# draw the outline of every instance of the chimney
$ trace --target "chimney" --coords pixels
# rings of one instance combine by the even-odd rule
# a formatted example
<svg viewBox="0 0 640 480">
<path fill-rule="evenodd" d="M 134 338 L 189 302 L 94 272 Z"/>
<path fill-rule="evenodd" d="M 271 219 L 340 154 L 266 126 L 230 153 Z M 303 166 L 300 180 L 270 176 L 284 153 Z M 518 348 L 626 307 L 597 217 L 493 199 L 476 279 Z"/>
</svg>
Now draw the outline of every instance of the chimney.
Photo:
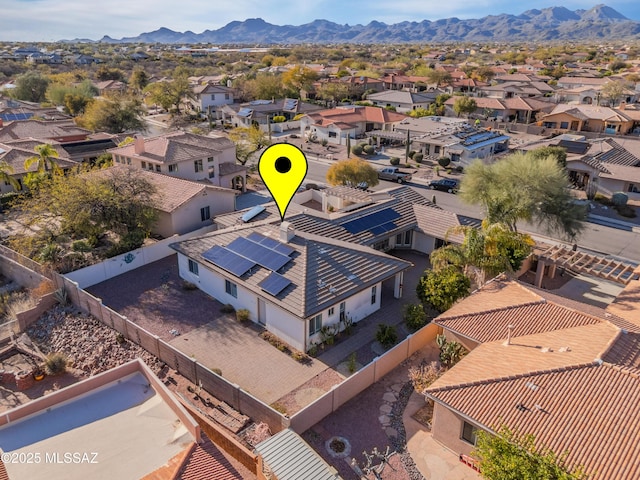
<svg viewBox="0 0 640 480">
<path fill-rule="evenodd" d="M 514 325 L 508 325 L 507 330 L 508 328 L 508 336 L 506 341 L 506 345 L 510 345 L 511 343 L 511 338 L 514 327 Z"/>
<path fill-rule="evenodd" d="M 280 226 L 280 242 L 287 243 L 292 240 L 295 236 L 295 231 L 293 227 L 289 222 L 283 221 Z"/>
<path fill-rule="evenodd" d="M 142 135 L 135 135 L 134 142 L 134 152 L 139 155 L 144 153 L 145 151 L 144 139 Z"/>
<path fill-rule="evenodd" d="M 626 107 L 626 102 L 620 102 L 619 109 L 619 110 L 624 111 Z"/>
</svg>

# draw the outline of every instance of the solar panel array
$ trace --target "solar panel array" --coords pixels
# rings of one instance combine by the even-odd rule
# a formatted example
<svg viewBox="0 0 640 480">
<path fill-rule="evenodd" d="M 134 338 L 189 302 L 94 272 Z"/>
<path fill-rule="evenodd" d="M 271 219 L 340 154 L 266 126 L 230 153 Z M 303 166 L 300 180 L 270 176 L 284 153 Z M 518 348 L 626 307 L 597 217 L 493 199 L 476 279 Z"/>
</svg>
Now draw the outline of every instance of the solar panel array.
<svg viewBox="0 0 640 480">
<path fill-rule="evenodd" d="M 256 265 L 256 263 L 225 248 L 220 246 L 215 246 L 201 254 L 204 258 L 215 265 L 228 271 L 238 277 L 240 277 Z"/>
<path fill-rule="evenodd" d="M 276 296 L 284 289 L 291 284 L 291 281 L 278 273 L 273 272 L 258 284 L 259 287 L 271 295 Z"/>
<path fill-rule="evenodd" d="M 368 230 L 375 235 L 397 228 L 393 221 L 400 218 L 401 214 L 390 208 L 388 208 L 342 224 L 343 227 L 352 234 L 357 234 Z"/>
<path fill-rule="evenodd" d="M 249 117 L 252 115 L 253 111 L 252 109 L 246 108 L 242 108 L 238 111 L 237 115 L 243 117 Z"/>
<path fill-rule="evenodd" d="M 285 98 L 284 106 L 283 110 L 288 111 L 293 111 L 297 108 L 298 104 L 298 100 L 296 99 L 291 99 L 287 98 L 286 100 Z"/>
<path fill-rule="evenodd" d="M 277 252 L 272 249 L 243 237 L 239 237 L 229 244 L 226 248 L 235 253 L 251 260 L 257 264 L 273 271 L 277 271 L 291 260 L 290 257 Z"/>
<path fill-rule="evenodd" d="M 12 121 L 16 121 L 27 120 L 31 118 L 35 114 L 31 113 L 2 113 L 4 114 L 0 114 L 0 119 L 7 122 Z"/>
<path fill-rule="evenodd" d="M 256 232 L 250 234 L 247 238 L 252 241 L 265 246 L 277 252 L 288 256 L 295 252 L 294 249 L 276 240 L 270 238 Z"/>
</svg>

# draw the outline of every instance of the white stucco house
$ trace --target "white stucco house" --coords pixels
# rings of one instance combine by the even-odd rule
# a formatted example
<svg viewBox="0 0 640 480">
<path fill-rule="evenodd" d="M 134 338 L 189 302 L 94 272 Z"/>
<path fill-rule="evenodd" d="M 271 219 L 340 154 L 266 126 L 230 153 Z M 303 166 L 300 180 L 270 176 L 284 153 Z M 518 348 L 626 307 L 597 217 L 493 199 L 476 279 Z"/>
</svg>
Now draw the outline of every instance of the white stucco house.
<svg viewBox="0 0 640 480">
<path fill-rule="evenodd" d="M 193 88 L 194 98 L 190 100 L 193 107 L 199 112 L 215 114 L 215 118 L 222 118 L 217 108 L 225 105 L 229 105 L 234 103 L 234 89 L 225 86 L 208 84 L 194 86 Z"/>
<path fill-rule="evenodd" d="M 183 241 L 170 246 L 177 251 L 180 276 L 224 304 L 231 304 L 236 309 L 248 309 L 251 320 L 260 324 L 298 350 L 305 351 L 322 340 L 322 326 L 336 325 L 342 330 L 345 318 L 357 322 L 381 308 L 382 281 L 393 279 L 396 299 L 402 295 L 403 272 L 411 267 L 410 263 L 368 247 L 296 230 L 286 221 L 279 226 L 260 223 L 222 229 L 202 237 Z"/>
</svg>

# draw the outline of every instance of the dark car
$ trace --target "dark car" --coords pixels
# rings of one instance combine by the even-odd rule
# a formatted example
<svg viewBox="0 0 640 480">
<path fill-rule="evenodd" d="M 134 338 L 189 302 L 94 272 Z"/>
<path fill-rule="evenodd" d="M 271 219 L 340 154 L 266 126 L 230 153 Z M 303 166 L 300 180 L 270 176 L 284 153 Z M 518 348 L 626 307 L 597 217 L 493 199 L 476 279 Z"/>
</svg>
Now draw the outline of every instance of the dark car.
<svg viewBox="0 0 640 480">
<path fill-rule="evenodd" d="M 437 180 L 433 180 L 428 184 L 428 188 L 436 190 L 443 191 L 450 193 L 455 193 L 458 189 L 458 182 L 454 180 L 448 179 L 441 179 Z"/>
</svg>

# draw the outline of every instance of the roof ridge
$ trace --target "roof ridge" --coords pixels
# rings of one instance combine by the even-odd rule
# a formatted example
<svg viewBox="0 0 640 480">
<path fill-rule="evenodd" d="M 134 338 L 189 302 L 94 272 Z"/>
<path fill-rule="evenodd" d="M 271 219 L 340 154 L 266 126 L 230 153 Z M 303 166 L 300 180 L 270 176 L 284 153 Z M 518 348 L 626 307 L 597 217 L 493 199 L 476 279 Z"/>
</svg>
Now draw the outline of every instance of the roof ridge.
<svg viewBox="0 0 640 480">
<path fill-rule="evenodd" d="M 584 368 L 600 366 L 605 363 L 601 361 L 595 360 L 594 361 L 571 365 L 567 365 L 548 369 L 535 370 L 533 371 L 520 373 L 512 375 L 497 377 L 452 385 L 449 385 L 426 390 L 427 393 L 431 393 L 447 391 L 499 382 L 514 380 L 551 373 L 557 373 L 565 371 L 576 370 Z"/>
<path fill-rule="evenodd" d="M 531 306 L 548 303 L 544 298 L 540 298 L 542 299 L 536 301 L 526 302 L 521 304 L 504 306 L 505 307 L 498 307 L 477 312 L 471 312 L 442 318 L 443 321 L 458 319 L 464 317 L 488 314 L 501 311 L 506 311 L 512 309 Z M 435 319 L 434 318 L 434 322 L 438 322 L 440 318 L 445 312 Z"/>
</svg>

